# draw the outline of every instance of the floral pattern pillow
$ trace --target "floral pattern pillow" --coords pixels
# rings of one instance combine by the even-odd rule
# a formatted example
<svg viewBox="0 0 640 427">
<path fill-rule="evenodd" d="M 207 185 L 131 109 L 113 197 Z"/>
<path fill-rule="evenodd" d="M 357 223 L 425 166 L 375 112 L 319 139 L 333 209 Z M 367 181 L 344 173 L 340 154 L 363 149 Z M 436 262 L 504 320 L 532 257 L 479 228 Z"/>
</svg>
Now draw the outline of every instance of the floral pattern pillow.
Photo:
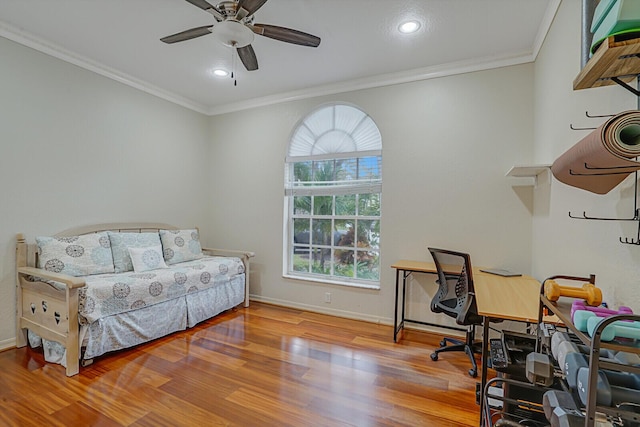
<svg viewBox="0 0 640 427">
<path fill-rule="evenodd" d="M 135 270 L 132 261 L 128 248 L 136 248 L 157 246 L 161 245 L 159 234 L 149 232 L 145 233 L 127 232 L 108 232 L 109 238 L 111 242 L 111 247 L 113 255 L 113 260 L 115 269 L 115 273 L 120 273 Z"/>
<path fill-rule="evenodd" d="M 73 276 L 82 276 L 114 272 L 114 265 L 109 237 L 106 232 L 102 232 L 69 237 L 36 237 L 36 242 L 38 249 L 38 267 L 52 272 L 61 273 Z"/>
<path fill-rule="evenodd" d="M 134 271 L 137 273 L 149 271 L 167 267 L 163 258 L 162 245 L 157 245 L 157 246 L 142 248 L 129 247 L 129 251 L 133 266 Z"/>
<path fill-rule="evenodd" d="M 167 265 L 170 265 L 193 260 L 199 259 L 203 257 L 201 243 L 200 245 L 199 234 L 197 229 L 188 229 L 184 230 L 159 230 L 160 238 L 162 243 L 164 259 Z"/>
</svg>

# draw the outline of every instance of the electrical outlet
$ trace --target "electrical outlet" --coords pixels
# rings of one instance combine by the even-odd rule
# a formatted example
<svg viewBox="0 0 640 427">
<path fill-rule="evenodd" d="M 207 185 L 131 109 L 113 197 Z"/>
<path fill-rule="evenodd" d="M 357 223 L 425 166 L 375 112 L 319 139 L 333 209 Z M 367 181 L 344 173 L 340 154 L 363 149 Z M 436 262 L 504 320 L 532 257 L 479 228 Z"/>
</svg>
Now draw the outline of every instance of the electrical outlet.
<svg viewBox="0 0 640 427">
<path fill-rule="evenodd" d="M 324 302 L 327 303 L 331 303 L 331 294 L 330 292 L 326 292 L 325 295 Z"/>
</svg>

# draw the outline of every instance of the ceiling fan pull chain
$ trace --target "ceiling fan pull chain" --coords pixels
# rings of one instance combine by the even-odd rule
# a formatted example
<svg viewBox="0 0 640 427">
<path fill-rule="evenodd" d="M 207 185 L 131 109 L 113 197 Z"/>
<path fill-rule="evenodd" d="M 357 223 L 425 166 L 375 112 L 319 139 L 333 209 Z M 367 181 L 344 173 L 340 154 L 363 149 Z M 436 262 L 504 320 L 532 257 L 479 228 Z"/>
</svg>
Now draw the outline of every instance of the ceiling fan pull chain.
<svg viewBox="0 0 640 427">
<path fill-rule="evenodd" d="M 233 80 L 235 73 L 235 57 L 234 46 L 232 46 L 230 50 L 232 59 L 231 64 L 232 64 L 231 71 L 231 77 Z"/>
<path fill-rule="evenodd" d="M 238 86 L 237 85 L 237 79 L 235 78 L 236 58 L 236 53 L 235 51 L 236 45 L 235 42 L 232 46 L 231 50 L 232 60 L 232 65 L 231 78 L 235 79 L 234 80 L 234 87 Z"/>
</svg>

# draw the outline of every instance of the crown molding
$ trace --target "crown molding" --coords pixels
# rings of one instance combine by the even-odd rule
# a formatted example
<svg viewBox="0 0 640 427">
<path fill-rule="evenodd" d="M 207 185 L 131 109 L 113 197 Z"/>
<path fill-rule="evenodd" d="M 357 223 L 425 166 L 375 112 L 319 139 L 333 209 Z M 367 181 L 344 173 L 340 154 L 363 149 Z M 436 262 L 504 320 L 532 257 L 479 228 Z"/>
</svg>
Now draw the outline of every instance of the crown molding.
<svg viewBox="0 0 640 427">
<path fill-rule="evenodd" d="M 533 46 L 533 56 L 534 62 L 540 50 L 549 31 L 557 13 L 562 0 L 551 0 L 548 6 L 537 33 Z"/>
<path fill-rule="evenodd" d="M 462 74 L 534 62 L 532 51 L 528 51 L 511 55 L 496 57 L 492 57 L 449 63 L 436 66 L 380 75 L 320 86 L 263 97 L 235 103 L 227 104 L 211 108 L 207 114 L 213 116 L 254 108 L 267 106 L 279 103 L 299 100 L 360 90 L 387 86 Z"/>
<path fill-rule="evenodd" d="M 23 31 L 16 27 L 0 20 L 0 36 L 35 50 L 103 76 L 173 103 L 207 115 L 208 107 L 150 84 L 102 64 L 67 50 L 34 35 Z"/>
</svg>

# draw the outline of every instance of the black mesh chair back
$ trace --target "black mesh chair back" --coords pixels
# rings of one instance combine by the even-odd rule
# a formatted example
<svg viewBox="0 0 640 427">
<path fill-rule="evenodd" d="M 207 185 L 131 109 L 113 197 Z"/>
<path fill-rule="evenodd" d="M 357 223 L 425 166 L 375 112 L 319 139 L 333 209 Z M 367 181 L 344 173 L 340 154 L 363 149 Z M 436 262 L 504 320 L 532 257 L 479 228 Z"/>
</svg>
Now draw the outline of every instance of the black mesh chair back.
<svg viewBox="0 0 640 427">
<path fill-rule="evenodd" d="M 473 282 L 473 276 L 470 255 L 465 253 L 449 250 L 432 248 L 428 248 L 435 263 L 438 276 L 437 282 L 439 286 L 437 291 L 431 302 L 431 310 L 436 313 L 442 313 L 455 319 L 457 324 L 469 327 L 464 341 L 451 338 L 444 338 L 441 343 L 441 347 L 437 349 L 431 356 L 432 360 L 438 360 L 438 353 L 447 351 L 465 351 L 469 356 L 473 366 L 468 372 L 473 377 L 477 376 L 477 364 L 473 354 L 478 352 L 481 343 L 475 341 L 475 325 L 482 325 L 483 319 L 477 312 Z M 453 345 L 447 346 L 448 342 Z"/>
<path fill-rule="evenodd" d="M 438 272 L 438 280 L 439 288 L 431 303 L 431 311 L 438 313 L 444 313 L 451 317 L 455 318 L 458 324 L 463 325 L 479 324 L 483 321 L 477 314 L 470 257 L 469 254 L 443 249 L 429 248 Z"/>
</svg>

